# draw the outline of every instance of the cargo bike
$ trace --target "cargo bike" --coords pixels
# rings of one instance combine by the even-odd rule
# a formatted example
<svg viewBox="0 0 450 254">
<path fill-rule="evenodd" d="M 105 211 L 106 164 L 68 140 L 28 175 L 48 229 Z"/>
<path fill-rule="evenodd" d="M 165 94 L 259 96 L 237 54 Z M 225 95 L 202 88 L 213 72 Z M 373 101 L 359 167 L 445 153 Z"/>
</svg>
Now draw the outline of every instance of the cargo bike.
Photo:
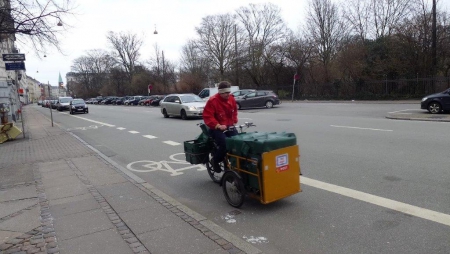
<svg viewBox="0 0 450 254">
<path fill-rule="evenodd" d="M 184 149 L 186 160 L 192 164 L 205 164 L 208 174 L 215 183 L 219 183 L 222 187 L 225 198 L 230 205 L 237 208 L 242 206 L 246 196 L 259 200 L 263 204 L 267 204 L 295 194 L 301 192 L 300 181 L 300 158 L 299 147 L 296 143 L 296 137 L 294 133 L 278 132 L 244 132 L 244 130 L 255 125 L 247 122 L 242 125 L 231 126 L 238 130 L 238 135 L 226 139 L 227 153 L 224 161 L 220 164 L 221 172 L 216 172 L 212 165 L 212 159 L 217 147 L 213 139 L 209 134 L 209 128 L 203 123 L 197 124 L 202 128 L 202 133 L 194 140 L 189 140 L 184 142 Z"/>
</svg>

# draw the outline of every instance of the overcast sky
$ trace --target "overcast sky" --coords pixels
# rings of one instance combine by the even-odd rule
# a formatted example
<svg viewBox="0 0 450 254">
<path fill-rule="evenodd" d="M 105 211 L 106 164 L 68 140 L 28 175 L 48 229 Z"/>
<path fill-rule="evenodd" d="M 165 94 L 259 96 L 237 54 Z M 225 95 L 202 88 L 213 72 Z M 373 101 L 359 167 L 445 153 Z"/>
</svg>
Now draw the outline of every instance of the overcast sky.
<svg viewBox="0 0 450 254">
<path fill-rule="evenodd" d="M 169 60 L 176 61 L 180 59 L 181 48 L 189 39 L 196 38 L 195 27 L 199 26 L 202 18 L 208 15 L 222 14 L 232 12 L 242 6 L 247 6 L 251 3 L 263 3 L 270 2 L 280 7 L 282 18 L 292 30 L 297 31 L 301 21 L 303 20 L 306 6 L 306 0 L 126 0 L 76 0 L 78 6 L 76 10 L 77 14 L 75 18 L 66 20 L 73 26 L 61 39 L 61 46 L 63 54 L 55 50 L 50 50 L 45 58 L 38 59 L 32 50 L 21 48 L 21 52 L 26 54 L 26 74 L 43 83 L 48 82 L 52 85 L 57 85 L 60 72 L 63 79 L 64 85 L 66 85 L 65 74 L 70 71 L 73 60 L 85 54 L 86 50 L 97 49 L 110 50 L 106 37 L 108 31 L 120 32 L 125 31 L 130 31 L 139 35 L 145 40 L 141 52 L 141 61 L 148 60 L 154 53 L 154 46 L 156 42 Z M 155 24 L 158 34 L 154 36 Z"/>
<path fill-rule="evenodd" d="M 73 60 L 85 54 L 87 50 L 98 49 L 111 50 L 106 40 L 107 31 L 122 32 L 130 31 L 143 37 L 144 44 L 141 50 L 141 61 L 147 61 L 154 53 L 153 44 L 157 43 L 168 59 L 177 62 L 180 58 L 181 47 L 190 39 L 196 38 L 195 27 L 199 26 L 203 16 L 230 13 L 242 6 L 248 7 L 250 3 L 256 4 L 270 2 L 280 7 L 282 17 L 286 23 L 294 32 L 298 32 L 299 26 L 304 23 L 307 6 L 307 0 L 125 0 L 75 0 L 77 4 L 76 16 L 62 21 L 71 24 L 72 28 L 60 38 L 63 53 L 50 49 L 46 57 L 41 59 L 37 58 L 31 49 L 20 48 L 21 52 L 26 54 L 26 74 L 43 83 L 48 82 L 52 85 L 57 85 L 60 72 L 63 79 L 64 85 L 66 85 L 65 74 L 70 71 Z M 448 10 L 450 5 L 450 0 L 439 0 L 440 4 Z M 158 34 L 154 36 L 155 24 Z"/>
</svg>

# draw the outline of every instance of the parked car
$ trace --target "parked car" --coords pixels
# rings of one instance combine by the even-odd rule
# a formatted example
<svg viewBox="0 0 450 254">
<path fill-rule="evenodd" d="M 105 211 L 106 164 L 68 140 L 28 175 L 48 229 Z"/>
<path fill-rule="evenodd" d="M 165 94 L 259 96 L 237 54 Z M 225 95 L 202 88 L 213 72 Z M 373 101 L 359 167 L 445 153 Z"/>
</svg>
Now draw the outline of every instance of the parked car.
<svg viewBox="0 0 450 254">
<path fill-rule="evenodd" d="M 203 111 L 206 104 L 206 101 L 194 94 L 171 94 L 166 97 L 161 103 L 161 112 L 166 119 L 170 116 L 178 116 L 185 120 L 191 117 L 202 117 Z"/>
<path fill-rule="evenodd" d="M 132 96 L 131 98 L 125 101 L 125 105 L 138 105 L 138 103 L 141 99 L 144 96 Z"/>
<path fill-rule="evenodd" d="M 251 92 L 255 92 L 257 90 L 253 89 L 241 89 L 243 90 L 239 90 L 231 93 L 235 98 L 238 97 L 244 96 L 245 95 Z"/>
<path fill-rule="evenodd" d="M 450 88 L 440 93 L 438 93 L 429 95 L 422 98 L 421 105 L 421 109 L 427 109 L 431 114 L 435 114 L 439 113 L 443 111 L 449 111 L 450 109 Z"/>
<path fill-rule="evenodd" d="M 138 105 L 143 106 L 145 105 L 145 101 L 149 99 L 150 96 L 142 96 L 140 100 L 138 101 Z"/>
<path fill-rule="evenodd" d="M 58 100 L 50 100 L 50 105 L 52 109 L 57 109 L 57 106 Z"/>
<path fill-rule="evenodd" d="M 70 102 L 71 101 L 74 99 L 72 97 L 59 97 L 56 106 L 58 111 L 69 110 L 69 106 Z"/>
<path fill-rule="evenodd" d="M 151 106 L 160 106 L 161 101 L 167 96 L 163 95 L 158 95 L 158 97 L 157 98 L 152 100 L 150 103 Z"/>
<path fill-rule="evenodd" d="M 124 101 L 127 99 L 124 97 L 120 97 L 118 98 L 114 101 L 113 102 L 114 105 L 124 105 Z"/>
<path fill-rule="evenodd" d="M 280 101 L 278 97 L 273 91 L 267 90 L 262 90 L 258 91 L 259 90 L 252 92 L 240 97 L 236 98 L 235 98 L 237 105 L 238 110 L 242 108 L 261 107 L 271 108 L 275 105 L 279 105 Z"/>
<path fill-rule="evenodd" d="M 101 101 L 101 104 L 106 105 L 112 104 L 112 102 L 118 97 L 110 96 L 112 97 L 108 97 Z"/>
<path fill-rule="evenodd" d="M 81 113 L 87 113 L 89 112 L 88 107 L 84 100 L 82 99 L 74 99 L 69 103 L 70 109 L 70 114 Z"/>
<path fill-rule="evenodd" d="M 42 100 L 38 100 L 37 105 L 42 105 L 43 100 L 42 102 Z"/>
</svg>

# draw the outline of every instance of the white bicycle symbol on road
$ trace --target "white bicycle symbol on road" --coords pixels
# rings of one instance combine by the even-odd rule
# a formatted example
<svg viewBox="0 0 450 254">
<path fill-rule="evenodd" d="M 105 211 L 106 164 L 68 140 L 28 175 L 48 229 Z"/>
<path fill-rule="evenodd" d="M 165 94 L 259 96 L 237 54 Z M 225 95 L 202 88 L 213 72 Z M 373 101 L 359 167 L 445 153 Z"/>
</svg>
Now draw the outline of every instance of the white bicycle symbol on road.
<svg viewBox="0 0 450 254">
<path fill-rule="evenodd" d="M 183 159 L 178 159 L 174 157 L 181 155 L 185 156 L 184 153 L 178 153 L 170 156 L 171 161 L 165 161 L 167 160 L 159 161 L 151 161 L 147 160 L 137 161 L 130 163 L 127 166 L 128 169 L 135 172 L 141 172 L 145 173 L 147 172 L 162 171 L 166 172 L 171 173 L 170 176 L 176 176 L 184 174 L 182 171 L 189 169 L 197 169 L 197 171 L 203 171 L 207 169 L 203 164 L 193 165 Z M 176 168 L 174 168 L 170 165 L 176 165 Z M 185 167 L 177 167 L 181 165 Z"/>
</svg>

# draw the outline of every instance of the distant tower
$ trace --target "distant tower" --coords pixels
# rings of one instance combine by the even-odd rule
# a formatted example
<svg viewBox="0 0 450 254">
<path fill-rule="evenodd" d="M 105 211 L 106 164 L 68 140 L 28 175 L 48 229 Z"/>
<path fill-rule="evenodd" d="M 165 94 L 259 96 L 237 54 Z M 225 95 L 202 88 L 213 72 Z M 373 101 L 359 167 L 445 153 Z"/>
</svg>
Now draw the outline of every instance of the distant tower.
<svg viewBox="0 0 450 254">
<path fill-rule="evenodd" d="M 64 87 L 63 86 L 63 82 L 60 72 L 59 74 L 59 79 L 58 83 L 60 88 Z"/>
<path fill-rule="evenodd" d="M 65 89 L 63 87 L 63 81 L 60 73 L 59 72 L 58 88 L 58 96 L 65 96 Z M 64 94 L 61 93 L 63 92 Z"/>
</svg>

